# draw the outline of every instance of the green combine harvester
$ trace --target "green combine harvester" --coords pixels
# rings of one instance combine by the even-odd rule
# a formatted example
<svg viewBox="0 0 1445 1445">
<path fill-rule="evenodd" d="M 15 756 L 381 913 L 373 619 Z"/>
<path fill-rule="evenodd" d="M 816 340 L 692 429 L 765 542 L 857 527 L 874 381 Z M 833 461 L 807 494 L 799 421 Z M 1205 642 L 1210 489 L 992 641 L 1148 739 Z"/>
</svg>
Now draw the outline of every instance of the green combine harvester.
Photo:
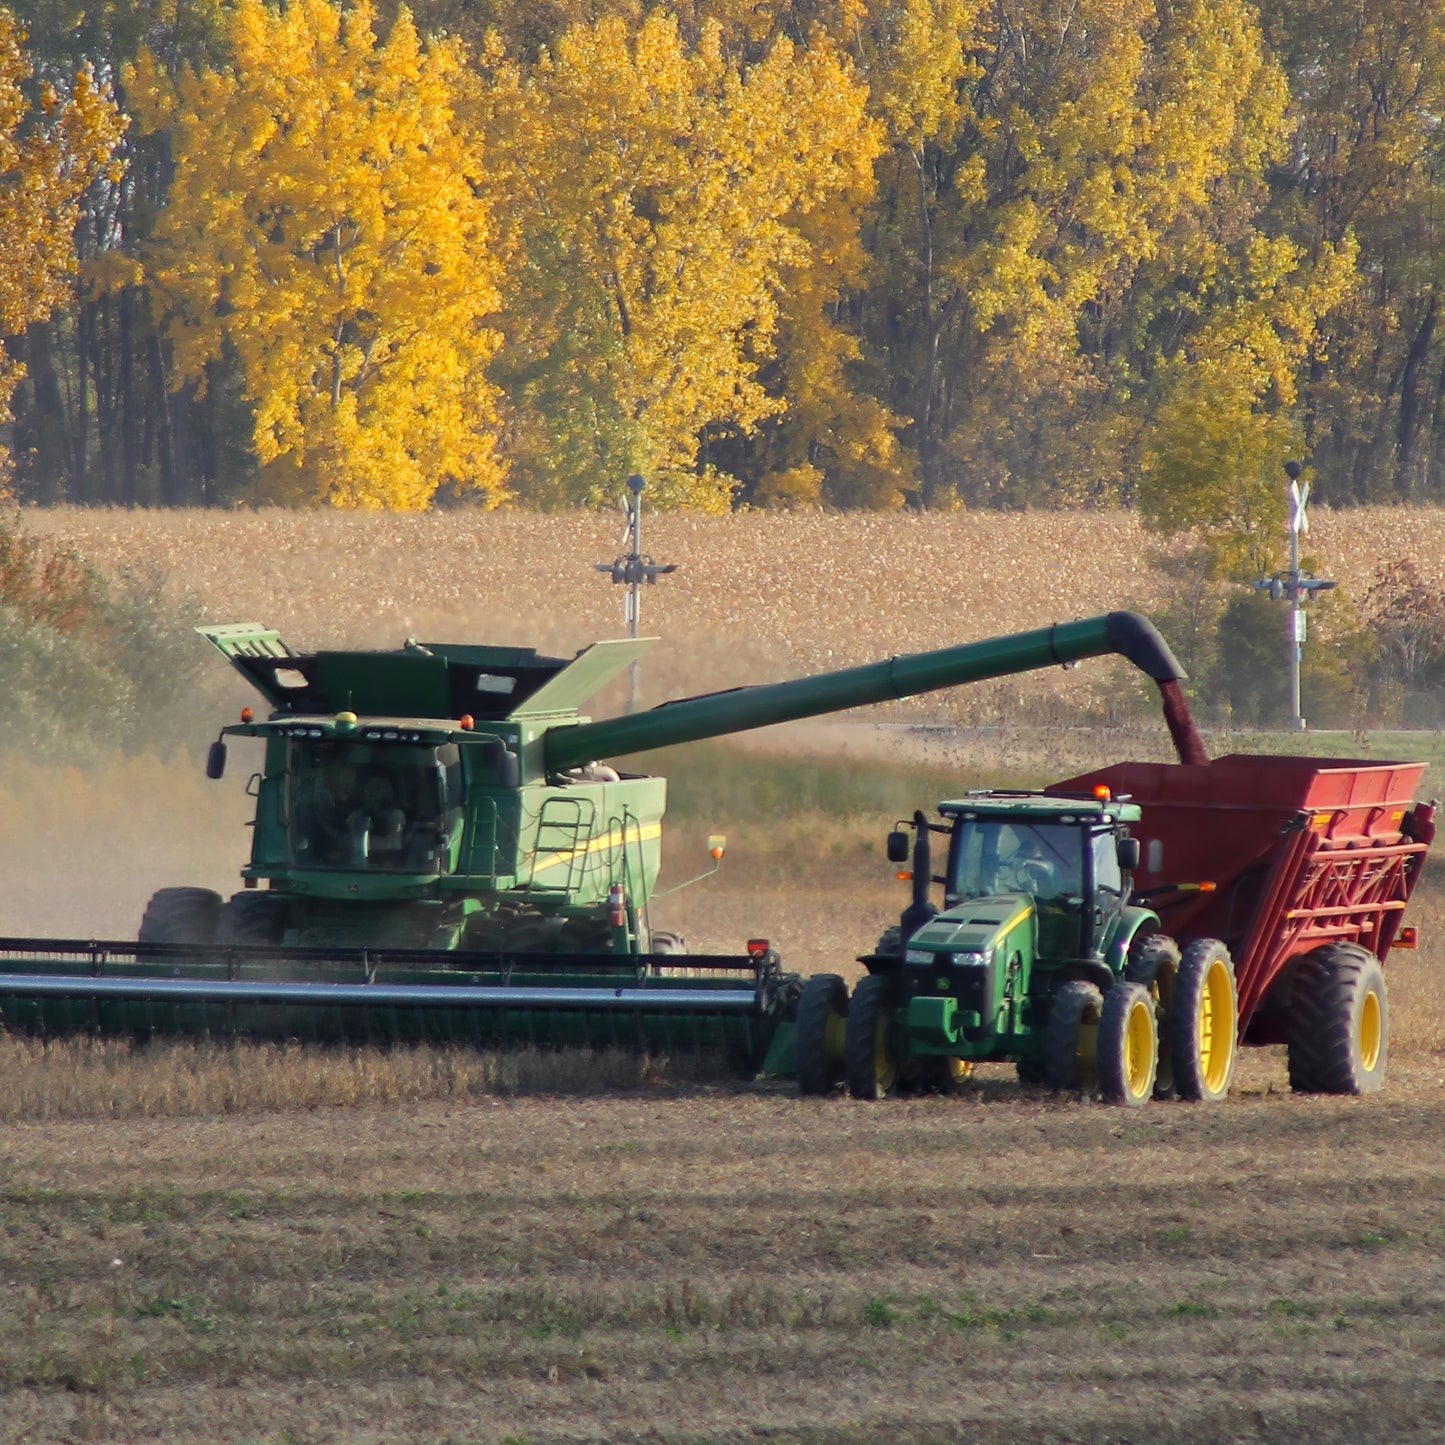
<svg viewBox="0 0 1445 1445">
<path fill-rule="evenodd" d="M 666 799 L 665 779 L 622 773 L 602 760 L 1109 654 L 1120 654 L 1158 682 L 1180 758 L 1203 759 L 1178 688 L 1178 663 L 1145 618 L 1119 613 L 797 680 L 676 700 L 641 713 L 592 723 L 578 710 L 641 653 L 648 641 L 598 642 L 568 661 L 517 648 L 408 642 L 397 651 L 292 651 L 275 632 L 250 623 L 199 630 L 266 700 L 264 720 L 246 711 L 212 746 L 206 771 L 215 779 L 226 772 L 228 739 L 260 744 L 260 764 L 246 786 L 255 803 L 250 859 L 233 898 L 195 887 L 164 888 L 149 901 L 136 943 L 0 939 L 0 1017 L 8 1028 L 54 1033 L 221 1034 L 330 1040 L 425 1040 L 720 1051 L 742 1070 L 791 1068 L 793 1020 L 802 986 L 761 939 L 736 956 L 685 955 L 681 938 L 651 928 Z"/>
</svg>

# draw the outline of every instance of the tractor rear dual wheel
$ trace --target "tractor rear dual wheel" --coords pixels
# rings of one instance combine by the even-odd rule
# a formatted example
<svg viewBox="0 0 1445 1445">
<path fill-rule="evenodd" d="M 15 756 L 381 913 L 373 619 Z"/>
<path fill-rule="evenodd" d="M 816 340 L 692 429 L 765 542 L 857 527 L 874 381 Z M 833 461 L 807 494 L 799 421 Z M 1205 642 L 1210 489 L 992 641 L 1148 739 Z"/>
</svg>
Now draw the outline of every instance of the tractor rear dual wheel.
<svg viewBox="0 0 1445 1445">
<path fill-rule="evenodd" d="M 821 1096 L 829 1094 L 843 1078 L 845 1061 L 844 1045 L 849 1004 L 847 987 L 842 977 L 832 974 L 812 975 L 804 985 L 798 1004 L 795 1031 L 796 1069 L 800 1095 Z"/>
<path fill-rule="evenodd" d="M 1297 1092 L 1361 1095 L 1377 1092 L 1384 1082 L 1388 1050 L 1388 1003 L 1383 970 L 1377 958 L 1361 945 L 1335 942 L 1312 951 L 1300 963 L 1294 981 L 1288 1036 L 1288 1065 L 1291 1088 Z"/>
</svg>

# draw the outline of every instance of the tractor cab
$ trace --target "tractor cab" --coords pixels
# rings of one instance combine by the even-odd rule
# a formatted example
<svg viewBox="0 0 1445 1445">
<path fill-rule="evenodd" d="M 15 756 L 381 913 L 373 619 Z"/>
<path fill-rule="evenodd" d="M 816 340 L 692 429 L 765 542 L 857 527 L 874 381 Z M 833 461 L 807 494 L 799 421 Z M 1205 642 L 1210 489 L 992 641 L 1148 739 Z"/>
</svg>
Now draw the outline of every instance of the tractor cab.
<svg viewBox="0 0 1445 1445">
<path fill-rule="evenodd" d="M 1027 793 L 987 792 L 940 804 L 941 823 L 916 813 L 913 823 L 913 901 L 904 914 L 895 947 L 886 936 L 877 953 L 863 960 L 872 972 L 892 976 L 898 1005 L 916 1051 L 980 1058 L 995 1053 L 1006 1038 L 1020 1039 L 1043 1022 L 1053 990 L 1069 977 L 1102 982 L 1120 973 L 1131 936 L 1150 914 L 1129 904 L 1131 871 L 1138 865 L 1138 846 L 1128 828 L 1139 817 L 1138 806 L 1106 796 L 1068 797 Z M 932 872 L 932 834 L 948 837 L 947 859 L 941 875 Z M 906 857 L 907 833 L 896 832 L 889 839 L 890 858 Z M 943 909 L 934 907 L 930 887 L 943 884 Z"/>
</svg>

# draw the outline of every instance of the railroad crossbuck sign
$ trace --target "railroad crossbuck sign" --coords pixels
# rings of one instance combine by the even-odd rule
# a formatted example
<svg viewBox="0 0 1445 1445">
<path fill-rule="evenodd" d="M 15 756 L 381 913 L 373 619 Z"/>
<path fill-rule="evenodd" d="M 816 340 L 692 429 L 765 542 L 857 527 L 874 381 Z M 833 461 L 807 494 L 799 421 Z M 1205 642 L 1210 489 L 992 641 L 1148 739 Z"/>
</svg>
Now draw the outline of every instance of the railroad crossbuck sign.
<svg viewBox="0 0 1445 1445">
<path fill-rule="evenodd" d="M 1296 535 L 1309 533 L 1309 526 L 1306 508 L 1310 492 L 1310 484 L 1307 480 L 1303 484 L 1291 478 L 1288 489 L 1290 509 L 1289 525 L 1292 532 Z"/>
</svg>

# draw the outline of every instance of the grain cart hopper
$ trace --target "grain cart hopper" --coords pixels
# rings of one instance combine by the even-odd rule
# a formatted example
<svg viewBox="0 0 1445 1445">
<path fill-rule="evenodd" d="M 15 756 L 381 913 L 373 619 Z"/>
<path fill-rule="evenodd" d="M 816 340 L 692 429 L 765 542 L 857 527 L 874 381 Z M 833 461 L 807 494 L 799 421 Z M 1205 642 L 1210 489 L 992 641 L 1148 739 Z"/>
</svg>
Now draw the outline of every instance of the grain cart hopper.
<svg viewBox="0 0 1445 1445">
<path fill-rule="evenodd" d="M 1139 1106 L 1152 1096 L 1219 1100 L 1228 1092 L 1238 1043 L 1288 1042 L 1291 1084 L 1298 1090 L 1361 1094 L 1380 1087 L 1386 1060 L 1388 1019 L 1381 960 L 1400 936 L 1401 917 L 1434 834 L 1434 804 L 1413 801 L 1421 765 L 1234 755 L 1209 763 L 1125 763 L 1058 783 L 1041 793 L 980 792 L 940 804 L 941 823 L 913 817 L 913 899 L 898 925 L 884 934 L 851 998 L 837 975 L 817 975 L 806 984 L 797 1012 L 797 1072 L 803 1093 L 824 1093 L 842 1076 L 856 1097 L 875 1098 L 904 1082 L 949 1085 L 984 1060 L 1014 1062 L 1022 1081 L 1093 1088 L 1114 1102 Z M 889 858 L 906 860 L 909 838 L 901 831 L 889 836 Z M 933 837 L 948 839 L 942 874 L 933 874 Z M 931 902 L 931 885 L 943 884 L 943 911 Z"/>
<path fill-rule="evenodd" d="M 597 760 L 1119 652 L 1158 682 L 1182 756 L 1203 757 L 1178 694 L 1179 668 L 1151 625 L 1133 613 L 1116 614 L 788 682 L 673 701 L 640 714 L 589 723 L 577 709 L 635 658 L 646 642 L 598 643 L 569 661 L 518 648 L 409 643 L 395 652 L 293 652 L 276 633 L 250 623 L 201 630 L 263 697 L 269 714 L 225 727 L 207 765 L 213 778 L 226 771 L 226 739 L 259 743 L 262 763 L 247 786 L 256 803 L 244 889 L 228 900 L 201 888 L 164 888 L 148 904 L 137 944 L 0 940 L 0 1012 L 7 1026 L 51 1031 L 220 1032 L 326 1038 L 435 1039 L 720 1048 L 749 1068 L 761 1062 L 801 987 L 763 944 L 740 956 L 679 957 L 680 940 L 652 932 L 648 911 L 659 868 L 665 780 L 621 773 Z"/>
</svg>

